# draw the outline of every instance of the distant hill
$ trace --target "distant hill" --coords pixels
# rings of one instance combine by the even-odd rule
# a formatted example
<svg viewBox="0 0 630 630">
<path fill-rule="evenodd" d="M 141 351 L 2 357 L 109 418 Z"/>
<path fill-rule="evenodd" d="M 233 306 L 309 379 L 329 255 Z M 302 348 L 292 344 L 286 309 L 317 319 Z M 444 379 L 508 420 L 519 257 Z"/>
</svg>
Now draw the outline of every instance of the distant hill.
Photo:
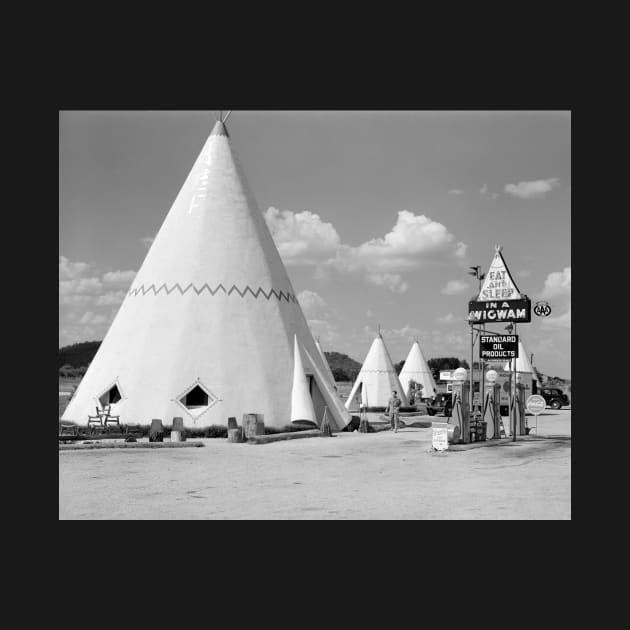
<svg viewBox="0 0 630 630">
<path fill-rule="evenodd" d="M 331 370 L 336 381 L 354 381 L 360 370 L 362 364 L 349 357 L 348 355 L 336 352 L 324 352 Z"/>
<path fill-rule="evenodd" d="M 89 341 L 75 344 L 63 347 L 59 349 L 58 360 L 58 367 L 69 366 L 73 368 L 88 367 L 101 344 L 101 341 Z"/>
</svg>

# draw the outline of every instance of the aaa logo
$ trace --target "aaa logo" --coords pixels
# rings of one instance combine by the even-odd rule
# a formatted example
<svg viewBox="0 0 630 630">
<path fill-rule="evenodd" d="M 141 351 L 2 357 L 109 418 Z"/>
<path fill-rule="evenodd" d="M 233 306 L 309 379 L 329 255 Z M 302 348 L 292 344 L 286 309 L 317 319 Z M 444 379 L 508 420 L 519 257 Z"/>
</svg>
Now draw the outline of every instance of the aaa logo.
<svg viewBox="0 0 630 630">
<path fill-rule="evenodd" d="M 551 313 L 551 308 L 549 304 L 545 301 L 541 301 L 536 303 L 533 309 L 534 313 L 538 316 L 543 317 L 548 317 Z"/>
</svg>

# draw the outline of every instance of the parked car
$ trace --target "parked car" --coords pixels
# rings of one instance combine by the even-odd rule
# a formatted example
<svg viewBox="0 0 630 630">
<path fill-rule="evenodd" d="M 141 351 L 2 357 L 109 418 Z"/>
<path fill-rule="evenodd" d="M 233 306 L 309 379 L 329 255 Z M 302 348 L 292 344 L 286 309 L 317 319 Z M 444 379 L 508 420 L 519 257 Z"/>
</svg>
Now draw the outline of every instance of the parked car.
<svg viewBox="0 0 630 630">
<path fill-rule="evenodd" d="M 451 415 L 452 401 L 452 393 L 442 393 L 437 395 L 427 402 L 427 411 L 428 415 L 433 416 L 439 413 L 443 413 L 445 417 Z"/>
<path fill-rule="evenodd" d="M 567 395 L 562 392 L 562 390 L 555 388 L 541 388 L 538 393 L 543 396 L 548 406 L 552 407 L 554 409 L 559 409 L 563 406 L 570 406 L 570 401 Z"/>
</svg>

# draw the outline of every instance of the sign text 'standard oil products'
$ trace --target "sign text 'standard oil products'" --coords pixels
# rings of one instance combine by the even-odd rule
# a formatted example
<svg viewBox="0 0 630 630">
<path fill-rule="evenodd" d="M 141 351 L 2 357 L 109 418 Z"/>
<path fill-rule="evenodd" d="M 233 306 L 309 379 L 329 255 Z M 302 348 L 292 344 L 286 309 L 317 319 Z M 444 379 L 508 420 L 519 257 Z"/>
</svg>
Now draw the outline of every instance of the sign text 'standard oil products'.
<svg viewBox="0 0 630 630">
<path fill-rule="evenodd" d="M 493 360 L 518 358 L 518 335 L 480 335 L 480 357 L 483 359 Z"/>
<path fill-rule="evenodd" d="M 469 301 L 469 321 L 476 322 L 506 322 L 527 323 L 531 321 L 531 301 L 527 298 L 522 299 L 497 301 Z"/>
</svg>

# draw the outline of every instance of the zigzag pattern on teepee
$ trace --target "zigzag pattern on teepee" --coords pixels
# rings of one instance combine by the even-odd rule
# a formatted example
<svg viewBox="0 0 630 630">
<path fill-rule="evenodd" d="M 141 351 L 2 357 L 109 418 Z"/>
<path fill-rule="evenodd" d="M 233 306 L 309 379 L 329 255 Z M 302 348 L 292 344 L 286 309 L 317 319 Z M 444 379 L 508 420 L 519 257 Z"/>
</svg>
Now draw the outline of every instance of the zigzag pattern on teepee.
<svg viewBox="0 0 630 630">
<path fill-rule="evenodd" d="M 288 302 L 298 303 L 296 297 L 290 292 L 277 291 L 271 288 L 267 293 L 261 286 L 254 292 L 250 286 L 246 285 L 242 291 L 234 284 L 228 291 L 221 283 L 213 289 L 206 283 L 199 288 L 191 283 L 183 289 L 178 282 L 169 289 L 165 283 L 158 288 L 153 284 L 145 288 L 144 284 L 129 291 L 129 296 L 145 295 L 151 292 L 156 296 L 163 290 L 168 296 L 177 289 L 182 296 L 192 288 L 198 296 L 206 289 L 213 297 L 220 289 L 228 296 L 235 292 L 243 298 L 249 292 L 256 300 L 261 295 L 269 300 L 273 294 L 280 302 L 283 298 Z"/>
</svg>

